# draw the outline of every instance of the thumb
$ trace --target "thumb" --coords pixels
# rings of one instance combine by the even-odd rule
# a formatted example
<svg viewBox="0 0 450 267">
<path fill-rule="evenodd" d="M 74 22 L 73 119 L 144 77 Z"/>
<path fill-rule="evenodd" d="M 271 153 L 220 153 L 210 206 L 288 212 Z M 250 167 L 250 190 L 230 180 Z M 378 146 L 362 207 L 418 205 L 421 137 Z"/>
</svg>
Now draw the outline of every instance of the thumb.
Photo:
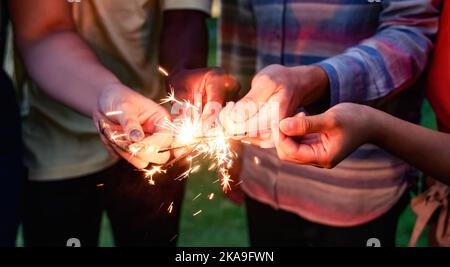
<svg viewBox="0 0 450 267">
<path fill-rule="evenodd" d="M 230 115 L 233 120 L 237 122 L 241 122 L 246 121 L 257 114 L 260 108 L 260 104 L 266 103 L 269 99 L 274 93 L 276 89 L 276 87 L 270 79 L 263 75 L 258 75 L 253 79 L 250 91 L 240 100 L 236 104 Z"/>
<path fill-rule="evenodd" d="M 143 139 L 145 135 L 140 122 L 139 119 L 138 114 L 135 108 L 128 104 L 124 104 L 123 106 L 122 104 L 122 113 L 118 116 L 118 120 L 124 131 L 127 135 L 130 141 L 137 142 Z"/>
<path fill-rule="evenodd" d="M 316 133 L 322 131 L 326 129 L 328 124 L 325 117 L 322 113 L 321 115 L 310 116 L 306 116 L 302 115 L 288 118 L 285 119 L 280 122 L 280 131 L 285 134 L 289 136 L 301 136 L 309 134 Z"/>
</svg>

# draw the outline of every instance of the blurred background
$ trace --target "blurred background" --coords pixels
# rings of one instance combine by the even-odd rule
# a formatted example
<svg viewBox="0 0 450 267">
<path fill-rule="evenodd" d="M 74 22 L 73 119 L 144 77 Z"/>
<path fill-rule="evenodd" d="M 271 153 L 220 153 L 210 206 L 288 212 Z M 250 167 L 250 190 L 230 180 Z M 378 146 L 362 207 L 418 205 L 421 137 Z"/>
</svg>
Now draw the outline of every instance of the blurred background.
<svg viewBox="0 0 450 267">
<path fill-rule="evenodd" d="M 213 182 L 217 180 L 217 174 L 210 172 L 200 172 L 194 175 L 191 175 L 188 179 L 182 211 L 180 230 L 178 238 L 178 246 L 198 246 L 202 247 L 213 246 L 227 246 L 238 247 L 249 246 L 248 235 L 246 225 L 246 221 L 245 208 L 234 204 L 225 197 L 221 191 L 218 184 Z M 407 246 L 415 221 L 415 217 L 409 206 L 402 215 L 398 226 L 397 245 L 401 247 Z M 208 63 L 211 67 L 216 65 L 217 37 L 217 18 L 219 14 L 218 0 L 214 0 L 213 9 L 213 16 L 208 22 L 210 42 Z M 100 246 L 105 247 L 115 246 L 108 218 L 105 214 L 103 217 L 100 241 Z M 436 129 L 435 116 L 428 103 L 424 103 L 422 123 L 425 127 Z M 427 238 L 428 231 L 426 230 L 422 235 L 417 246 L 427 246 Z M 19 246 L 23 246 L 23 241 L 20 233 L 17 242 Z M 210 201 L 207 196 L 212 192 L 216 196 Z M 203 210 L 200 214 L 193 216 L 198 210 Z"/>
</svg>

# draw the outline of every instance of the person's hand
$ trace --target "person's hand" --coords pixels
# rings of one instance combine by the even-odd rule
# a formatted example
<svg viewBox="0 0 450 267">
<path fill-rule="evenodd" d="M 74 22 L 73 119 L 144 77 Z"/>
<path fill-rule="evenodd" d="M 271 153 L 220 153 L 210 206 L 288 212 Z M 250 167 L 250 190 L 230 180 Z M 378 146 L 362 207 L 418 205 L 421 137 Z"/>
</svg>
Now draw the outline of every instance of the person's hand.
<svg viewBox="0 0 450 267">
<path fill-rule="evenodd" d="M 231 108 L 226 108 L 221 116 L 221 122 L 231 135 L 257 137 L 246 140 L 256 141 L 267 138 L 257 132 L 270 131 L 270 125 L 273 120 L 279 120 L 293 115 L 298 107 L 308 105 L 319 99 L 326 94 L 328 86 L 328 78 L 326 74 L 320 67 L 316 66 L 285 67 L 280 65 L 270 65 L 259 72 L 252 81 L 251 89 L 248 94 Z"/>
<path fill-rule="evenodd" d="M 176 98 L 182 101 L 188 100 L 193 104 L 203 107 L 202 118 L 205 119 L 212 117 L 217 118 L 222 107 L 225 102 L 232 100 L 237 97 L 240 87 L 239 83 L 222 69 L 217 67 L 215 68 L 210 68 L 187 70 L 179 71 L 169 76 L 169 82 L 175 91 Z"/>
<path fill-rule="evenodd" d="M 302 112 L 293 117 L 282 120 L 279 125 L 280 134 L 276 146 L 278 154 L 280 159 L 296 163 L 312 165 L 325 168 L 332 168 L 334 167 L 360 146 L 373 140 L 374 125 L 371 124 L 371 109 L 365 106 L 356 104 L 344 103 L 335 106 L 323 114 L 311 116 L 305 116 Z M 279 131 L 274 125 L 273 131 Z"/>
<path fill-rule="evenodd" d="M 171 118 L 166 109 L 151 100 L 128 88 L 120 84 L 116 84 L 103 90 L 99 97 L 98 106 L 93 115 L 94 122 L 101 135 L 102 140 L 105 144 L 109 151 L 122 157 L 138 168 L 145 168 L 149 163 L 162 164 L 166 162 L 170 156 L 170 152 L 162 153 L 157 153 L 160 148 L 170 147 L 172 140 L 171 133 L 167 130 L 160 126 L 166 118 Z M 109 136 L 105 136 L 106 131 Z"/>
</svg>

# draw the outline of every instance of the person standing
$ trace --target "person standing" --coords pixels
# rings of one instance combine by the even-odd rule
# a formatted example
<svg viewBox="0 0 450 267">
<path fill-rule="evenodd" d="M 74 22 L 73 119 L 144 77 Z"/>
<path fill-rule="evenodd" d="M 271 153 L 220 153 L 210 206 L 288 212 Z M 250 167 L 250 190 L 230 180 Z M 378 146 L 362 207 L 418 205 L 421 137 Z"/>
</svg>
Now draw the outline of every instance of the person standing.
<svg viewBox="0 0 450 267">
<path fill-rule="evenodd" d="M 25 84 L 29 97 L 29 111 L 23 122 L 23 137 L 26 148 L 26 163 L 30 170 L 30 176 L 26 188 L 26 196 L 24 226 L 24 237 L 26 246 L 65 246 L 68 238 L 78 238 L 83 246 L 97 246 L 102 211 L 106 210 L 111 221 L 115 244 L 119 246 L 172 246 L 176 244 L 181 203 L 185 183 L 175 180 L 183 166 L 178 166 L 159 176 L 154 187 L 149 185 L 141 172 L 135 171 L 151 162 L 161 163 L 168 160 L 168 153 L 157 154 L 153 151 L 145 151 L 134 157 L 125 153 L 115 152 L 135 166 L 112 156 L 103 145 L 90 117 L 94 114 L 106 115 L 110 111 L 123 111 L 119 116 L 111 117 L 122 129 L 130 140 L 153 144 L 161 147 L 170 146 L 171 139 L 152 134 L 162 131 L 157 123 L 170 115 L 167 110 L 154 102 L 163 97 L 167 93 L 156 68 L 160 61 L 176 77 L 186 77 L 182 74 L 206 66 L 207 36 L 206 20 L 210 7 L 209 0 L 182 1 L 170 0 L 161 1 L 151 0 L 140 1 L 98 0 L 74 2 L 46 0 L 40 1 L 15 0 L 10 3 L 16 43 L 30 77 Z M 210 74 L 217 72 L 204 69 L 200 78 L 218 77 Z M 164 44 L 169 41 L 172 45 L 170 51 Z M 171 213 L 166 211 L 172 205 Z"/>
<path fill-rule="evenodd" d="M 260 103 L 279 103 L 280 120 L 292 116 L 301 110 L 313 115 L 341 102 L 364 103 L 388 112 L 400 118 L 415 122 L 419 121 L 422 96 L 420 83 L 414 86 L 426 67 L 433 44 L 432 40 L 438 28 L 439 1 L 423 0 L 394 0 L 371 3 L 364 1 L 334 1 L 330 3 L 322 1 L 222 1 L 221 48 L 222 66 L 251 89 L 247 95 L 236 104 L 229 117 L 234 118 L 230 128 L 238 129 L 259 115 L 261 109 L 255 108 L 242 117 L 239 108 L 249 103 L 261 108 Z M 246 146 L 241 173 L 242 187 L 245 193 L 251 244 L 257 246 L 365 246 L 369 238 L 378 238 L 383 246 L 394 246 L 398 218 L 409 200 L 408 189 L 416 173 L 408 164 L 376 146 L 370 144 L 362 146 L 332 170 L 320 169 L 279 160 L 275 149 L 270 150 Z M 247 77 L 257 73 L 251 82 Z M 252 163 L 256 157 L 260 165 Z"/>
</svg>

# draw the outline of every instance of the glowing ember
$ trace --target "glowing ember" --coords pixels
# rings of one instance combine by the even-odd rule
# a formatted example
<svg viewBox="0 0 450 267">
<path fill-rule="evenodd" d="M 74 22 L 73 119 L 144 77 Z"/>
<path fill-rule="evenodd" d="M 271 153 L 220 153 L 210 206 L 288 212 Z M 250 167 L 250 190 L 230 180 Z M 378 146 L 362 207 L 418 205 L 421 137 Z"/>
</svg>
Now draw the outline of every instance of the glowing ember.
<svg viewBox="0 0 450 267">
<path fill-rule="evenodd" d="M 95 185 L 98 187 L 103 187 L 105 185 L 102 183 Z"/>
<path fill-rule="evenodd" d="M 161 166 L 155 166 L 149 170 L 148 169 L 144 169 L 143 171 L 145 175 L 145 177 L 149 179 L 149 184 L 151 185 L 155 185 L 153 178 L 154 175 L 162 173 L 166 173 L 166 170 L 163 170 Z"/>
<path fill-rule="evenodd" d="M 196 216 L 202 212 L 202 210 L 201 210 L 197 211 L 197 212 L 192 215 L 195 216 Z"/>
<path fill-rule="evenodd" d="M 200 192 L 193 200 L 193 201 L 200 197 L 202 194 Z"/>
<path fill-rule="evenodd" d="M 172 213 L 173 211 L 173 202 L 171 202 L 171 203 L 168 208 L 168 210 L 167 208 L 168 213 Z"/>
<path fill-rule="evenodd" d="M 208 196 L 208 199 L 211 200 L 214 198 L 214 193 L 210 193 Z"/>
<path fill-rule="evenodd" d="M 256 165 L 260 165 L 260 159 L 259 158 L 255 156 L 254 158 L 254 162 Z"/>
<path fill-rule="evenodd" d="M 119 115 L 123 113 L 124 112 L 119 110 L 117 111 L 112 111 L 108 112 L 104 115 L 109 116 Z"/>
<path fill-rule="evenodd" d="M 164 67 L 158 66 L 158 70 L 163 76 L 168 77 L 169 75 L 168 71 L 163 68 Z"/>
</svg>

